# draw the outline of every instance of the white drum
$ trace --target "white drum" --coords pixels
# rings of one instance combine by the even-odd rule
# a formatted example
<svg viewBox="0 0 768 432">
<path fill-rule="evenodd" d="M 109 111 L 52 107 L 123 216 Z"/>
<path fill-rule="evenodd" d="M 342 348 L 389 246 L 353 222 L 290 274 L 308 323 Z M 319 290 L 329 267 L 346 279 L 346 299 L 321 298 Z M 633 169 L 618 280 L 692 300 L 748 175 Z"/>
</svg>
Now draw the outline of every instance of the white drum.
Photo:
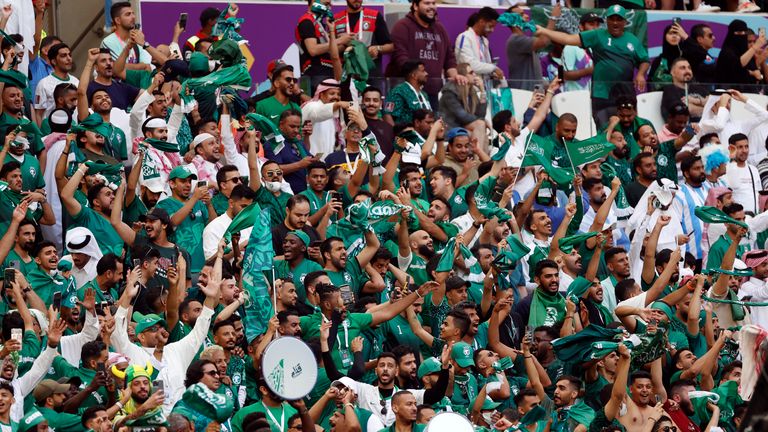
<svg viewBox="0 0 768 432">
<path fill-rule="evenodd" d="M 428 423 L 425 429 L 425 432 L 474 432 L 474 427 L 466 416 L 453 412 L 442 412 L 433 417 Z"/>
<path fill-rule="evenodd" d="M 310 393 L 314 387 L 317 379 L 318 371 L 316 359 L 310 348 L 300 339 L 293 337 L 281 337 L 268 344 L 262 357 L 262 372 L 269 388 L 277 395 L 287 400 L 298 400 Z"/>
</svg>

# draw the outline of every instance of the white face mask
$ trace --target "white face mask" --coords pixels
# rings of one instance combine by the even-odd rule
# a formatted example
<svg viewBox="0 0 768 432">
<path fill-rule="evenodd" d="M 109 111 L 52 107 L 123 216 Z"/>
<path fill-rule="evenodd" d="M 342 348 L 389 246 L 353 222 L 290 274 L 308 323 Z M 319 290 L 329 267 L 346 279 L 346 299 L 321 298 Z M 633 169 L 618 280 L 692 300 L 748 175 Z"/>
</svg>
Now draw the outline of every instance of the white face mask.
<svg viewBox="0 0 768 432">
<path fill-rule="evenodd" d="M 281 182 L 270 182 L 266 181 L 265 180 L 264 185 L 269 192 L 274 192 L 272 193 L 279 192 L 281 189 Z"/>
</svg>

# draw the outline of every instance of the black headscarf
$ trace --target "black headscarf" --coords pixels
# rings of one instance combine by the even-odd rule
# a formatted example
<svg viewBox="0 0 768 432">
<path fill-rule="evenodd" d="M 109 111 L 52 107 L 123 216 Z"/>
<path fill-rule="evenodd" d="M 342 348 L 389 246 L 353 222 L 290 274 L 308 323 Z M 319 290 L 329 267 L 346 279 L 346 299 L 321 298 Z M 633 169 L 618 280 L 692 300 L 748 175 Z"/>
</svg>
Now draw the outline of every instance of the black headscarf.
<svg viewBox="0 0 768 432">
<path fill-rule="evenodd" d="M 755 84 L 755 79 L 748 72 L 747 68 L 741 65 L 740 57 L 748 50 L 747 24 L 741 20 L 733 20 L 728 27 L 728 32 L 723 43 L 720 54 L 717 60 L 716 69 L 716 81 L 725 84 Z M 742 87 L 736 87 L 741 90 L 747 90 Z M 736 32 L 744 32 L 738 36 Z"/>
</svg>

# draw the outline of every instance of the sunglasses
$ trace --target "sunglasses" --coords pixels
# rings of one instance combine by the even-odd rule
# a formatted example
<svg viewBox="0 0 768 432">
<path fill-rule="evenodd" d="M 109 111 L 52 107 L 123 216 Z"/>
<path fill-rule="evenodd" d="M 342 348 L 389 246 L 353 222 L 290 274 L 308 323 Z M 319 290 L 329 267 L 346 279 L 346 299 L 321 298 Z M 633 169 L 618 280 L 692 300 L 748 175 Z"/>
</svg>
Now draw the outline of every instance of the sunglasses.
<svg viewBox="0 0 768 432">
<path fill-rule="evenodd" d="M 208 375 L 214 377 L 219 377 L 219 374 L 217 370 L 211 370 L 203 373 L 206 375 Z"/>
<path fill-rule="evenodd" d="M 278 177 L 283 175 L 283 172 L 280 170 L 276 170 L 278 171 L 266 171 L 265 173 L 265 177 Z"/>
<path fill-rule="evenodd" d="M 285 81 L 289 83 L 298 83 L 298 79 L 293 77 L 284 77 Z"/>
<path fill-rule="evenodd" d="M 387 409 L 385 400 L 380 400 L 381 410 L 381 415 L 387 415 Z"/>
<path fill-rule="evenodd" d="M 660 427 L 659 432 L 677 432 L 678 430 L 679 429 L 675 426 L 665 426 L 661 428 Z"/>
<path fill-rule="evenodd" d="M 225 180 L 225 182 L 223 183 L 231 182 L 234 184 L 238 184 L 242 182 L 242 181 L 241 177 L 237 176 L 239 177 L 234 177 L 230 179 Z"/>
</svg>

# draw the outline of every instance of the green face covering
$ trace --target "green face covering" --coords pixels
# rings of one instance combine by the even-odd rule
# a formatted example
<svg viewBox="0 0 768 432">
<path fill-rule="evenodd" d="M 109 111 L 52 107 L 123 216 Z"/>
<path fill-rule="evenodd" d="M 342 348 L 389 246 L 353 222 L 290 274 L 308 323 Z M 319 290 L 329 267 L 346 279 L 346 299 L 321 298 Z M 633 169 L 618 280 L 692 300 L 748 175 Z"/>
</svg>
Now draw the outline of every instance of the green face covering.
<svg viewBox="0 0 768 432">
<path fill-rule="evenodd" d="M 163 140 L 152 138 L 144 138 L 143 142 L 160 151 L 164 152 L 179 153 L 179 148 L 178 144 L 168 142 Z"/>
</svg>

